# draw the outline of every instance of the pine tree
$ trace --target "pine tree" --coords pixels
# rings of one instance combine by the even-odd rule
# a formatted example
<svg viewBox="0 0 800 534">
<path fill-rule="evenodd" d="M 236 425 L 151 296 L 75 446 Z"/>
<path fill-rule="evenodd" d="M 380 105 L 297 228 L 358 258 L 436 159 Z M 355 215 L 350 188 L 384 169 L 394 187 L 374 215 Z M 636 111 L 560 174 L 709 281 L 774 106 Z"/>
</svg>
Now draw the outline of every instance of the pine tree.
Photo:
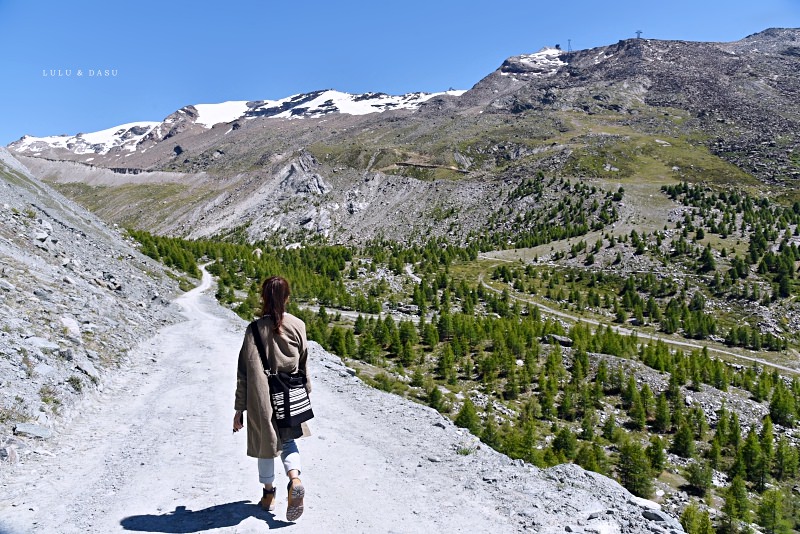
<svg viewBox="0 0 800 534">
<path fill-rule="evenodd" d="M 704 509 L 700 514 L 695 532 L 690 534 L 715 534 L 715 532 L 711 521 L 709 511 Z"/>
<path fill-rule="evenodd" d="M 792 446 L 784 434 L 778 442 L 775 453 L 774 469 L 773 472 L 776 479 L 780 481 L 796 476 L 798 472 L 798 451 Z"/>
<path fill-rule="evenodd" d="M 602 428 L 602 434 L 605 439 L 611 442 L 616 442 L 619 436 L 619 430 L 617 426 L 614 414 L 610 414 L 605 421 Z"/>
<path fill-rule="evenodd" d="M 631 401 L 631 405 L 628 413 L 631 420 L 631 425 L 634 430 L 643 430 L 646 424 L 646 412 L 639 392 L 635 388 Z"/>
<path fill-rule="evenodd" d="M 464 402 L 461 409 L 453 422 L 459 427 L 468 429 L 471 432 L 476 435 L 481 434 L 482 426 L 480 418 L 477 413 L 475 406 L 468 396 Z"/>
<path fill-rule="evenodd" d="M 443 395 L 441 391 L 438 386 L 434 385 L 428 392 L 428 405 L 436 410 L 441 412 L 444 411 L 444 402 Z"/>
<path fill-rule="evenodd" d="M 653 491 L 653 483 L 650 462 L 643 448 L 636 442 L 630 440 L 623 443 L 620 448 L 619 461 L 617 468 L 618 473 L 621 484 L 633 494 L 645 498 L 649 498 Z"/>
<path fill-rule="evenodd" d="M 599 472 L 599 468 L 592 446 L 588 443 L 582 443 L 575 458 L 575 463 L 579 465 L 583 468 L 590 471 Z"/>
<path fill-rule="evenodd" d="M 692 458 L 694 454 L 695 448 L 693 433 L 688 423 L 685 422 L 680 425 L 674 437 L 670 447 L 670 452 L 686 458 Z"/>
<path fill-rule="evenodd" d="M 577 454 L 577 437 L 572 433 L 568 427 L 562 427 L 556 434 L 552 443 L 552 448 L 554 452 L 568 460 L 572 460 Z"/>
<path fill-rule="evenodd" d="M 738 532 L 738 523 L 741 521 L 746 522 L 750 522 L 750 505 L 745 484 L 743 480 L 738 476 L 733 478 L 730 485 L 726 491 L 722 511 L 723 513 L 722 532 L 734 534 Z"/>
<path fill-rule="evenodd" d="M 759 474 L 762 468 L 763 457 L 758 437 L 754 429 L 751 428 L 742 447 L 742 454 L 745 465 L 747 481 L 757 483 Z"/>
<path fill-rule="evenodd" d="M 680 522 L 687 534 L 714 534 L 713 527 L 707 510 L 701 511 L 694 502 L 685 508 L 680 518 Z"/>
<path fill-rule="evenodd" d="M 700 512 L 696 504 L 692 503 L 685 508 L 680 517 L 680 522 L 687 534 L 694 534 L 698 527 Z"/>
<path fill-rule="evenodd" d="M 791 527 L 784 515 L 784 507 L 783 503 L 784 499 L 783 493 L 778 488 L 765 491 L 757 511 L 758 524 L 762 526 L 765 534 L 787 534 L 791 531 Z"/>
<path fill-rule="evenodd" d="M 706 462 L 699 461 L 689 464 L 686 469 L 685 475 L 690 487 L 696 495 L 705 496 L 712 484 L 712 477 L 713 473 L 710 465 Z"/>
<path fill-rule="evenodd" d="M 796 407 L 794 397 L 790 391 L 788 391 L 782 380 L 778 380 L 775 386 L 770 404 L 770 416 L 775 423 L 791 428 L 793 427 L 796 419 Z"/>
<path fill-rule="evenodd" d="M 716 435 L 711 442 L 711 444 L 706 454 L 707 460 L 708 458 L 710 464 L 713 469 L 719 469 L 721 458 L 721 447 L 718 439 Z"/>
<path fill-rule="evenodd" d="M 491 414 L 487 414 L 483 427 L 483 431 L 481 433 L 481 440 L 489 446 L 496 449 L 500 446 L 500 438 L 494 418 Z"/>
<path fill-rule="evenodd" d="M 727 438 L 727 442 L 734 450 L 738 449 L 741 442 L 741 429 L 738 415 L 735 411 L 730 414 L 729 430 Z"/>
<path fill-rule="evenodd" d="M 665 393 L 661 393 L 656 403 L 655 414 L 655 418 L 653 426 L 657 433 L 665 433 L 669 431 L 671 427 L 671 417 L 669 405 Z"/>
<path fill-rule="evenodd" d="M 650 439 L 650 443 L 645 452 L 647 455 L 654 473 L 658 476 L 663 470 L 665 468 L 666 462 L 665 446 L 663 440 L 657 436 L 652 436 Z"/>
</svg>

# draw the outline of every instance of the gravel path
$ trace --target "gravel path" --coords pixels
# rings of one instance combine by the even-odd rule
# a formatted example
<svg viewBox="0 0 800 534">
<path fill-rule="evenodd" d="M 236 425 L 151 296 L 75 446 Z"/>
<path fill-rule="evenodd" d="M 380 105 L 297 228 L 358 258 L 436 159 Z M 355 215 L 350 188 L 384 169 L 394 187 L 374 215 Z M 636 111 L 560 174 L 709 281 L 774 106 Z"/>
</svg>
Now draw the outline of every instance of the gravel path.
<svg viewBox="0 0 800 534">
<path fill-rule="evenodd" d="M 475 503 L 464 495 L 445 492 L 457 482 L 436 477 L 417 477 L 421 437 L 404 428 L 386 429 L 387 407 L 369 404 L 362 408 L 352 396 L 341 394 L 346 386 L 367 395 L 371 392 L 348 373 L 338 360 L 320 361 L 327 356 L 315 345 L 312 354 L 313 398 L 317 418 L 311 423 L 314 436 L 299 442 L 305 467 L 303 476 L 307 489 L 307 511 L 297 524 L 285 523 L 285 492 L 279 492 L 278 510 L 274 515 L 260 511 L 256 505 L 260 492 L 255 461 L 245 456 L 245 434 L 231 434 L 235 364 L 245 324 L 218 307 L 204 291 L 210 287 L 210 277 L 205 276 L 202 286 L 178 300 L 189 320 L 163 329 L 154 339 L 144 341 L 131 360 L 138 362 L 112 379 L 100 398 L 89 400 L 79 416 L 52 441 L 42 443 L 36 459 L 16 466 L 4 476 L 0 502 L 0 531 L 15 533 L 38 532 L 74 533 L 136 531 L 169 532 L 227 531 L 250 532 L 289 526 L 296 532 L 418 532 L 430 529 L 452 531 L 486 531 L 508 522 L 497 514 L 493 503 Z M 396 434 L 407 434 L 414 459 L 396 455 L 407 443 Z"/>
</svg>

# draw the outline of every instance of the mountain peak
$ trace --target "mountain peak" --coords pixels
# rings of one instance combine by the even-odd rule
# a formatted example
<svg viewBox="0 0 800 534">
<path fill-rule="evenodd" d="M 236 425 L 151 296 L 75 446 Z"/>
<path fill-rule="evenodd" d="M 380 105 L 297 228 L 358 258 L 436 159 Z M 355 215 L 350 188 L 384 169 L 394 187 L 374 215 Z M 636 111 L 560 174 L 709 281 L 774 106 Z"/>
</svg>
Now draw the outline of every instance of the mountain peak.
<svg viewBox="0 0 800 534">
<path fill-rule="evenodd" d="M 544 47 L 537 52 L 532 54 L 525 54 L 511 57 L 504 62 L 500 68 L 501 74 L 523 74 L 545 76 L 555 74 L 558 69 L 568 64 L 561 59 L 567 53 L 558 47 Z"/>
</svg>

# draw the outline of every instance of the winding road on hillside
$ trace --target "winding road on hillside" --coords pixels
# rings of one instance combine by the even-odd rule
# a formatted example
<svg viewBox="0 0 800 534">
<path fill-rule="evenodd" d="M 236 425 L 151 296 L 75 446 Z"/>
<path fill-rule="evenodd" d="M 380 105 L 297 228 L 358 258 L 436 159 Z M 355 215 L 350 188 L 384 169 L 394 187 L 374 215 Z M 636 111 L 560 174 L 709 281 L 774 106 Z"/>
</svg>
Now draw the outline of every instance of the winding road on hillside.
<svg viewBox="0 0 800 534">
<path fill-rule="evenodd" d="M 245 457 L 246 433 L 231 434 L 236 362 L 246 323 L 214 302 L 211 277 L 205 272 L 200 286 L 177 299 L 187 320 L 164 328 L 130 353 L 124 367 L 104 379 L 104 390 L 85 400 L 51 440 L 36 444 L 36 453 L 23 457 L 22 462 L 0 473 L 0 530 L 3 534 L 151 532 L 258 532 L 285 527 L 292 532 L 516 532 L 516 521 L 510 512 L 502 512 L 512 500 L 498 488 L 490 496 L 481 477 L 497 476 L 493 450 L 465 456 L 457 454 L 458 443 L 473 439 L 432 410 L 370 388 L 351 375 L 339 360 L 312 343 L 309 362 L 313 385 L 312 403 L 317 417 L 311 422 L 312 437 L 298 441 L 304 465 L 302 477 L 307 488 L 305 514 L 296 524 L 285 522 L 286 478 L 278 467 L 278 508 L 274 514 L 261 511 L 256 504 L 261 494 L 255 459 Z"/>
<path fill-rule="evenodd" d="M 711 345 L 703 345 L 686 341 L 677 340 L 665 335 L 651 334 L 614 325 L 609 325 L 600 321 L 569 313 L 546 306 L 536 301 L 523 298 L 509 292 L 509 297 L 524 303 L 534 305 L 544 314 L 559 317 L 572 322 L 581 322 L 595 326 L 610 326 L 612 330 L 622 335 L 630 336 L 635 334 L 638 338 L 650 340 L 659 340 L 670 345 L 688 348 L 694 350 L 706 347 L 709 351 L 735 359 L 748 361 L 788 372 L 795 375 L 800 373 L 800 369 L 784 366 L 759 358 L 749 356 L 718 348 Z M 478 276 L 478 282 L 485 288 L 498 294 L 503 292 L 484 281 L 484 272 Z"/>
</svg>

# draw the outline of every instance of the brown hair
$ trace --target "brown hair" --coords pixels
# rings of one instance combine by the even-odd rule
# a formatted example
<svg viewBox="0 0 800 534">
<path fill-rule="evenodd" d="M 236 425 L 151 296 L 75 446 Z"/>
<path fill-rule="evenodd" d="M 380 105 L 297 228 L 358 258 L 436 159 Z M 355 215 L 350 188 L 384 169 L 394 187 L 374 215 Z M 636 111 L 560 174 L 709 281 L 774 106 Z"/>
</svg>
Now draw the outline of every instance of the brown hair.
<svg viewBox="0 0 800 534">
<path fill-rule="evenodd" d="M 287 280 L 278 276 L 273 276 L 266 279 L 263 284 L 261 289 L 262 311 L 262 316 L 270 316 L 274 323 L 274 334 L 279 335 L 283 320 L 283 316 L 285 312 L 285 306 L 290 295 L 290 287 Z"/>
</svg>

